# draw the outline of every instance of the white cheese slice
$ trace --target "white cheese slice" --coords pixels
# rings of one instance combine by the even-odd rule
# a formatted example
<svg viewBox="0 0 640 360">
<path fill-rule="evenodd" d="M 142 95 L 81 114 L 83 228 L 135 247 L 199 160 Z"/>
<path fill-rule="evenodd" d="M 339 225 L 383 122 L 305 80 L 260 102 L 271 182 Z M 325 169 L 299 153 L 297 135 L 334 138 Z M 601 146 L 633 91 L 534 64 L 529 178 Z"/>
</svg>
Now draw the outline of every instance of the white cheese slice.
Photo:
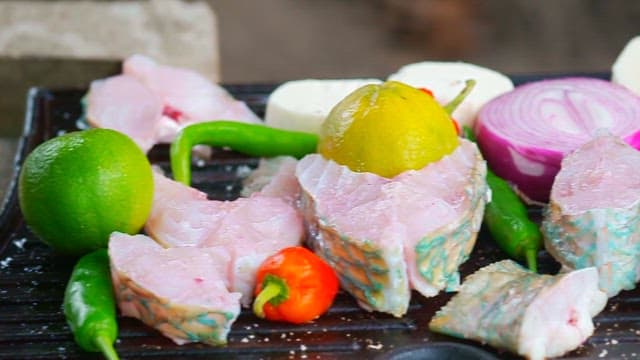
<svg viewBox="0 0 640 360">
<path fill-rule="evenodd" d="M 476 86 L 469 95 L 451 115 L 461 125 L 473 126 L 477 113 L 484 104 L 494 98 L 513 89 L 514 85 L 508 77 L 496 71 L 472 64 L 461 62 L 433 62 L 427 61 L 403 66 L 395 73 L 390 75 L 388 79 L 402 82 L 420 88 L 426 88 L 433 92 L 435 98 L 440 104 L 445 105 L 456 97 L 464 89 L 466 80 L 473 78 L 476 82 Z"/>
<path fill-rule="evenodd" d="M 270 126 L 289 130 L 319 133 L 320 126 L 335 105 L 353 91 L 367 84 L 378 84 L 383 81 L 376 79 L 306 79 L 286 82 L 278 87 L 270 96 L 267 103 L 265 118 L 265 123 Z"/>
<path fill-rule="evenodd" d="M 617 58 L 612 67 L 612 82 L 622 85 L 639 95 L 640 95 L 640 36 L 637 36 L 629 41 Z"/>
</svg>

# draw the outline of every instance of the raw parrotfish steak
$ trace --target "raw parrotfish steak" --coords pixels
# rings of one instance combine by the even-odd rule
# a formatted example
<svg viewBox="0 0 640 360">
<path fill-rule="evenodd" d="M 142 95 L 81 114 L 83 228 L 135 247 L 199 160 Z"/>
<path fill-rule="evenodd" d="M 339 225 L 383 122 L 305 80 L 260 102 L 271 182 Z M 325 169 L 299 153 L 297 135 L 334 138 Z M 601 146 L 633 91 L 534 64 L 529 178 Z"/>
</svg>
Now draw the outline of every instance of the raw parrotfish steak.
<svg viewBox="0 0 640 360">
<path fill-rule="evenodd" d="M 605 307 L 607 299 L 606 294 L 597 288 L 598 277 L 597 270 L 592 267 L 554 276 L 533 273 L 510 260 L 503 260 L 480 269 L 466 279 L 458 292 L 431 320 L 429 327 L 433 331 L 460 338 L 476 340 L 498 348 L 506 349 L 532 360 L 540 360 L 552 357 L 560 356 L 582 344 L 594 331 L 593 317 Z"/>
<path fill-rule="evenodd" d="M 178 344 L 197 341 L 215 345 L 226 344 L 228 331 L 240 312 L 240 293 L 228 291 L 228 254 L 220 248 L 203 249 L 194 247 L 164 248 L 145 235 L 131 235 L 114 232 L 109 240 L 109 254 L 115 293 L 119 308 L 123 315 L 138 318 L 146 324 L 155 328 Z"/>
<path fill-rule="evenodd" d="M 542 229 L 545 240 L 545 246 L 549 253 L 564 266 L 570 269 L 577 269 L 593 266 L 598 268 L 601 288 L 611 297 L 623 290 L 633 289 L 639 277 L 640 269 L 640 152 L 627 144 L 618 137 L 609 135 L 601 135 L 578 149 L 563 159 L 561 169 L 555 179 L 551 192 L 551 201 L 545 213 Z"/>
<path fill-rule="evenodd" d="M 342 288 L 352 294 L 364 308 L 401 316 L 407 311 L 412 288 L 427 297 L 434 296 L 442 290 L 456 290 L 459 284 L 458 268 L 468 257 L 474 245 L 481 222 L 487 194 L 486 166 L 475 144 L 461 139 L 460 144 L 453 153 L 419 170 L 410 170 L 390 179 L 366 172 L 355 172 L 317 154 L 308 155 L 299 161 L 296 172 L 303 194 L 301 205 L 310 234 L 308 240 L 312 248 L 333 266 L 340 278 Z"/>
</svg>

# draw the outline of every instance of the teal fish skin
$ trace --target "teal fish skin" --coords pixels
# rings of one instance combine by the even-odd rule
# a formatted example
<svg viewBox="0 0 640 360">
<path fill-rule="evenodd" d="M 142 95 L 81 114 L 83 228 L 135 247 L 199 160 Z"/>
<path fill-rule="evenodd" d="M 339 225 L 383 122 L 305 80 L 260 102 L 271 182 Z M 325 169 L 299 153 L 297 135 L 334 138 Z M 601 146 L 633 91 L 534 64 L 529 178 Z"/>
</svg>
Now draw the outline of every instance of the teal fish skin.
<svg viewBox="0 0 640 360">
<path fill-rule="evenodd" d="M 597 270 L 592 267 L 554 276 L 533 273 L 511 260 L 503 260 L 480 269 L 465 279 L 459 291 L 430 321 L 429 327 L 432 331 L 463 339 L 469 339 L 485 343 L 497 348 L 504 349 L 535 360 L 559 356 L 577 347 L 593 333 L 594 327 L 592 318 L 605 307 L 607 299 L 606 294 L 597 288 Z"/>
<path fill-rule="evenodd" d="M 137 318 L 147 325 L 156 329 L 179 345 L 191 342 L 200 342 L 212 345 L 223 345 L 227 343 L 227 337 L 232 325 L 240 313 L 240 293 L 227 290 L 225 265 L 230 257 L 224 249 L 186 247 L 182 248 L 164 248 L 145 235 L 131 235 L 119 233 L 112 233 L 109 244 L 109 254 L 111 261 L 111 273 L 117 302 L 122 315 Z"/>
<path fill-rule="evenodd" d="M 458 266 L 468 259 L 475 242 L 488 196 L 486 181 L 486 165 L 475 144 L 461 138 L 459 148 L 441 160 L 418 170 L 410 170 L 390 179 L 370 173 L 358 173 L 316 154 L 307 156 L 298 163 L 296 174 L 302 189 L 301 207 L 309 235 L 307 240 L 311 247 L 336 270 L 343 288 L 357 299 L 364 309 L 385 312 L 400 317 L 406 313 L 413 288 L 426 297 L 436 296 L 442 290 L 453 291 L 459 287 Z"/>
<path fill-rule="evenodd" d="M 597 267 L 599 272 L 599 286 L 611 298 L 621 291 L 634 289 L 640 275 L 640 153 L 615 136 L 601 135 L 583 146 L 565 158 L 552 188 L 550 204 L 545 210 L 541 229 L 545 240 L 545 247 L 549 253 L 567 269 L 579 269 L 592 266 Z"/>
</svg>

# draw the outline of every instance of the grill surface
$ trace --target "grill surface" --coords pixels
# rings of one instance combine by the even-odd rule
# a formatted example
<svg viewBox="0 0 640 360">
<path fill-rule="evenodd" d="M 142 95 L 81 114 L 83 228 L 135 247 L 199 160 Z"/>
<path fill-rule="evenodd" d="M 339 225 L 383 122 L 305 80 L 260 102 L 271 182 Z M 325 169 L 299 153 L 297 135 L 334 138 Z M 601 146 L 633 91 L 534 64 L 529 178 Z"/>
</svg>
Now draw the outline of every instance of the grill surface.
<svg viewBox="0 0 640 360">
<path fill-rule="evenodd" d="M 408 346 L 415 351 L 415 346 L 446 342 L 461 343 L 485 350 L 503 359 L 518 359 L 514 356 L 472 343 L 428 332 L 427 325 L 433 314 L 450 299 L 450 294 L 442 294 L 434 298 L 426 299 L 415 293 L 408 314 L 402 318 L 362 311 L 350 296 L 340 293 L 330 312 L 313 323 L 299 326 L 262 321 L 245 309 L 234 325 L 226 347 L 214 347 L 198 344 L 178 346 L 135 319 L 119 318 L 120 332 L 116 347 L 122 359 L 163 359 L 198 358 L 250 359 L 283 358 L 330 359 L 347 357 L 364 358 L 384 357 L 385 353 Z M 55 255 L 25 227 L 18 208 L 14 175 L 14 182 L 0 214 L 0 359 L 100 359 L 99 355 L 85 353 L 76 346 L 61 310 L 64 287 L 75 260 Z M 596 333 L 581 348 L 565 357 L 569 359 L 630 358 L 640 356 L 640 292 L 636 290 L 622 293 L 609 301 L 607 308 L 595 320 L 597 326 Z M 78 90 L 57 90 L 33 89 L 29 96 L 27 122 L 16 160 L 16 171 L 27 153 L 41 142 L 63 132 L 77 129 L 77 122 L 82 113 L 80 102 L 83 92 Z M 235 170 L 240 166 L 256 167 L 257 161 L 231 152 L 218 151 L 211 162 L 194 169 L 193 184 L 216 199 L 232 199 L 238 196 L 240 183 Z M 504 258 L 486 233 L 481 232 L 477 245 L 470 259 L 461 268 L 465 276 L 480 267 Z M 250 86 L 227 86 L 232 93 L 262 115 L 266 98 L 274 85 L 254 85 Z M 153 162 L 168 170 L 168 148 L 160 146 L 153 149 L 149 156 Z M 557 265 L 547 254 L 541 254 L 541 270 L 545 272 L 557 271 Z M 516 82 L 535 79 L 531 77 L 520 77 Z"/>
</svg>

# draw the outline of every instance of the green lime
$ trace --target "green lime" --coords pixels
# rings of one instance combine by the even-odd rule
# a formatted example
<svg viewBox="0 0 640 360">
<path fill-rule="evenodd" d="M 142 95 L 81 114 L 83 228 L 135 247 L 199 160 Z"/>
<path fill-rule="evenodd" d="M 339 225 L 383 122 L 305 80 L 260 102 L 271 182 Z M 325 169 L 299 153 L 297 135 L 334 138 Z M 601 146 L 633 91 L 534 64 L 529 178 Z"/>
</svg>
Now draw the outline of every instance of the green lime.
<svg viewBox="0 0 640 360">
<path fill-rule="evenodd" d="M 367 85 L 354 91 L 334 107 L 322 125 L 319 139 L 318 150 L 325 158 L 333 160 L 357 172 L 371 172 L 386 177 L 392 177 L 410 169 L 419 169 L 438 160 L 454 151 L 458 145 L 458 136 L 449 114 L 433 98 L 422 91 L 400 82 L 389 81 L 379 85 Z"/>
<path fill-rule="evenodd" d="M 26 223 L 41 240 L 63 254 L 78 255 L 106 246 L 111 232 L 118 231 L 133 234 L 139 232 L 150 213 L 153 195 L 153 177 L 150 164 L 146 156 L 130 138 L 119 132 L 107 129 L 92 129 L 65 134 L 42 143 L 29 154 L 24 163 L 19 177 L 19 201 Z"/>
</svg>

